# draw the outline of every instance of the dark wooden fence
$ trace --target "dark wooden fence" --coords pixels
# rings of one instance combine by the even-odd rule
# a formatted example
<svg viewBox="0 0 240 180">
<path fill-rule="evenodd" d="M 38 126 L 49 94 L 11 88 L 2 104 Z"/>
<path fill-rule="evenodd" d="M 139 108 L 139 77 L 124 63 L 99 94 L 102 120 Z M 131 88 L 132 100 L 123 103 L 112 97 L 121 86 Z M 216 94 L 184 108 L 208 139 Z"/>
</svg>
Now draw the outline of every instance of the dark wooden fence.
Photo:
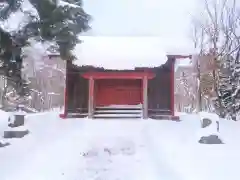
<svg viewBox="0 0 240 180">
<path fill-rule="evenodd" d="M 154 79 L 149 80 L 148 85 L 148 99 L 149 97 L 148 105 L 148 109 L 149 107 L 148 113 L 150 117 L 154 117 L 156 115 L 171 115 L 171 92 L 172 94 L 171 87 L 171 66 L 170 64 L 166 64 L 160 67 L 153 68 L 152 71 L 154 71 L 156 75 Z"/>
</svg>

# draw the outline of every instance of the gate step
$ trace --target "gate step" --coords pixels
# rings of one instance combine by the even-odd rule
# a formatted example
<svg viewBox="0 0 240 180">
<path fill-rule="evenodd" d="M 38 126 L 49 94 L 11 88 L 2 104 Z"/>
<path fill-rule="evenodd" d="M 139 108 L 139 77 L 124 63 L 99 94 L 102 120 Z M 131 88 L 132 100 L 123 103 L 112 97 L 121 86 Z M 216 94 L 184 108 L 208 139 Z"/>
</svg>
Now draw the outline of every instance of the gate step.
<svg viewBox="0 0 240 180">
<path fill-rule="evenodd" d="M 95 110 L 98 111 L 139 111 L 142 109 L 140 108 L 118 108 L 104 107 L 96 107 Z"/>
<path fill-rule="evenodd" d="M 94 116 L 93 119 L 140 119 L 143 117 L 139 116 Z"/>
<path fill-rule="evenodd" d="M 142 114 L 140 113 L 129 112 L 128 114 L 128 112 L 124 112 L 118 113 L 110 112 L 112 113 L 103 113 L 97 114 L 96 112 L 93 116 L 93 118 L 109 118 L 107 119 L 112 118 L 141 118 L 142 116 Z"/>
<path fill-rule="evenodd" d="M 96 115 L 109 114 L 109 115 L 116 114 L 120 114 L 118 115 L 123 114 L 121 115 L 128 114 L 140 114 L 143 112 L 137 111 L 138 112 L 128 111 L 130 112 L 122 111 L 108 111 L 110 112 L 104 111 L 95 111 L 94 115 L 95 114 Z"/>
<path fill-rule="evenodd" d="M 135 118 L 133 119 L 142 118 L 142 109 L 138 107 L 96 107 L 95 109 L 93 118 L 96 119 L 130 119 Z"/>
</svg>

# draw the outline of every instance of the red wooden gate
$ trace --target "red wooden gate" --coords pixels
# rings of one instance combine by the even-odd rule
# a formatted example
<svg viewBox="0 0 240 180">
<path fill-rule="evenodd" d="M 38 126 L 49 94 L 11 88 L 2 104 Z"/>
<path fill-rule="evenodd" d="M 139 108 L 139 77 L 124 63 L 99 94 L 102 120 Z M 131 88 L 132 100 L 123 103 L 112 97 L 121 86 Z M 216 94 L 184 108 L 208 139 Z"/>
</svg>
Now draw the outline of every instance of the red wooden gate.
<svg viewBox="0 0 240 180">
<path fill-rule="evenodd" d="M 136 105 L 142 103 L 141 80 L 126 80 L 116 79 L 112 80 L 110 79 L 106 79 L 104 80 L 97 80 L 96 85 L 96 105 L 99 106 L 120 105 Z"/>
</svg>

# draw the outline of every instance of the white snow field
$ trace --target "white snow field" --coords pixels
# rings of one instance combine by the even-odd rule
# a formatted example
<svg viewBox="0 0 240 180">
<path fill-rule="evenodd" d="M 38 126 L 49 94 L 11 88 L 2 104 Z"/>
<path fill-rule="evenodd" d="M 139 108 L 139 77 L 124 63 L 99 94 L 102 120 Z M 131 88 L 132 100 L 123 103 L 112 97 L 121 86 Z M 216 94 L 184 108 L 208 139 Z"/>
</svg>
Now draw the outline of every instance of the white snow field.
<svg viewBox="0 0 240 180">
<path fill-rule="evenodd" d="M 20 139 L 6 140 L 12 144 L 4 148 L 0 148 L 0 180 L 160 180 L 224 180 L 228 179 L 235 180 L 239 180 L 240 174 L 239 168 L 240 162 L 240 122 L 227 121 L 223 120 L 220 121 L 220 133 L 225 144 L 219 145 L 208 145 L 198 144 L 197 134 L 200 129 L 200 123 L 197 115 L 181 115 L 182 122 L 147 120 L 101 120 L 79 119 L 58 119 L 58 112 L 45 113 L 32 115 L 27 115 L 26 128 L 30 130 L 30 134 Z M 5 123 L 0 123 L 0 131 L 4 130 Z M 4 120 L 3 116 L 3 111 L 0 119 Z"/>
</svg>

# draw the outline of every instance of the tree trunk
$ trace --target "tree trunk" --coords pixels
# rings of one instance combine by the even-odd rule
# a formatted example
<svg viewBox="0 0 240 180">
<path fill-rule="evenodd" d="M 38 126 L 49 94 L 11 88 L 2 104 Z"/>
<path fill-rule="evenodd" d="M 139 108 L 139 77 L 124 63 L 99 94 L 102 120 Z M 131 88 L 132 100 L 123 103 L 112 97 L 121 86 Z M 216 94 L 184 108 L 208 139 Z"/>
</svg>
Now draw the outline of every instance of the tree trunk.
<svg viewBox="0 0 240 180">
<path fill-rule="evenodd" d="M 2 103 L 1 101 L 3 109 L 5 106 L 6 108 L 6 103 L 7 105 L 6 100 L 7 84 L 7 80 L 5 75 L 4 77 L 4 85 L 1 99 Z"/>
<path fill-rule="evenodd" d="M 201 76 L 200 65 L 200 61 L 199 63 L 200 58 L 198 58 L 197 61 L 197 77 L 199 81 L 198 82 L 198 87 L 197 91 L 198 95 L 198 106 L 197 104 L 198 108 L 197 106 L 197 112 L 203 111 L 202 110 L 202 98 L 201 87 L 200 83 L 201 85 Z"/>
</svg>

